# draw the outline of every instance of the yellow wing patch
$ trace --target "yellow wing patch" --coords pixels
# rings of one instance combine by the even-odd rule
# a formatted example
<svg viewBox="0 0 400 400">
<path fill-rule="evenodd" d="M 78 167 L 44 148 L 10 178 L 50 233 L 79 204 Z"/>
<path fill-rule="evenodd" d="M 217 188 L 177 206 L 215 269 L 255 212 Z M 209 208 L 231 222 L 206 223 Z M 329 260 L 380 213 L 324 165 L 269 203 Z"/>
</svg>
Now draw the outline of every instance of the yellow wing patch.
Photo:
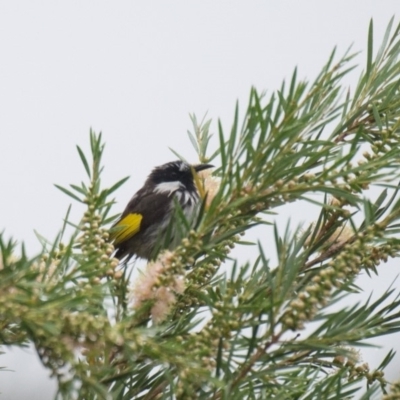
<svg viewBox="0 0 400 400">
<path fill-rule="evenodd" d="M 117 245 L 129 239 L 139 232 L 141 223 L 143 216 L 140 214 L 132 213 L 127 215 L 115 224 L 110 232 L 110 236 L 113 241 L 114 239 L 114 244 Z"/>
</svg>

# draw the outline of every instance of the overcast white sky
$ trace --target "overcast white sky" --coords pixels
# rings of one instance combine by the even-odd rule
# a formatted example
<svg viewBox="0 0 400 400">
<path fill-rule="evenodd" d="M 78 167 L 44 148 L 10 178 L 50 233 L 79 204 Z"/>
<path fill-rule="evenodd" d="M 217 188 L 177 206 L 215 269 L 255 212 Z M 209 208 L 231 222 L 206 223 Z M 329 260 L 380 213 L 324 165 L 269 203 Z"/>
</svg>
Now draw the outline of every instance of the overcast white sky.
<svg viewBox="0 0 400 400">
<path fill-rule="evenodd" d="M 244 109 L 252 85 L 261 90 L 274 90 L 298 65 L 300 77 L 314 78 L 336 44 L 341 54 L 354 42 L 354 49 L 363 51 L 358 61 L 364 63 L 369 19 L 374 18 L 376 37 L 380 39 L 391 16 L 400 10 L 399 0 L 274 1 L 162 0 L 146 1 L 47 1 L 15 0 L 0 2 L 0 230 L 25 243 L 32 256 L 40 249 L 33 229 L 50 238 L 55 238 L 70 200 L 54 188 L 53 183 L 64 185 L 80 182 L 85 176 L 75 149 L 77 143 L 87 150 L 89 128 L 103 132 L 106 143 L 104 183 L 110 184 L 127 175 L 132 177 L 117 194 L 120 210 L 139 187 L 153 166 L 175 159 L 167 147 L 171 147 L 190 160 L 195 160 L 195 155 L 185 131 L 191 127 L 188 113 L 196 113 L 200 119 L 206 112 L 215 121 L 220 117 L 225 127 L 230 127 L 236 99 Z M 0 372 L 0 399 L 51 399 L 55 388 L 35 358 L 14 350 L 0 358 L 0 364 L 12 368 L 17 372 Z M 365 286 L 366 292 L 384 290 L 400 271 L 397 261 L 382 267 L 383 275 L 377 279 L 362 278 L 359 283 Z M 365 359 L 373 364 L 383 357 L 381 349 L 365 352 Z M 400 379 L 399 356 L 389 375 Z M 390 338 L 393 346 L 400 335 Z M 75 208 L 74 215 L 78 216 L 81 209 Z"/>
</svg>

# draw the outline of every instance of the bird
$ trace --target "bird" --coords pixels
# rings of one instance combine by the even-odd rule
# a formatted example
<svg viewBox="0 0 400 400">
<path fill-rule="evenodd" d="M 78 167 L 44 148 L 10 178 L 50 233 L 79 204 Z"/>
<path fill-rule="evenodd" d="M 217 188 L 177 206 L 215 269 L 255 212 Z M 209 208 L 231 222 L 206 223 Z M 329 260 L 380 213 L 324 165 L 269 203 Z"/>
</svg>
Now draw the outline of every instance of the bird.
<svg viewBox="0 0 400 400">
<path fill-rule="evenodd" d="M 194 174 L 214 166 L 210 164 L 191 165 L 181 160 L 177 160 L 155 167 L 148 176 L 142 188 L 138 190 L 130 200 L 122 214 L 110 230 L 110 237 L 115 249 L 114 258 L 127 261 L 134 256 L 149 260 L 154 259 L 161 248 L 172 248 L 178 236 L 176 226 L 176 205 L 178 203 L 187 221 L 191 222 L 197 213 L 200 197 L 195 181 Z"/>
</svg>

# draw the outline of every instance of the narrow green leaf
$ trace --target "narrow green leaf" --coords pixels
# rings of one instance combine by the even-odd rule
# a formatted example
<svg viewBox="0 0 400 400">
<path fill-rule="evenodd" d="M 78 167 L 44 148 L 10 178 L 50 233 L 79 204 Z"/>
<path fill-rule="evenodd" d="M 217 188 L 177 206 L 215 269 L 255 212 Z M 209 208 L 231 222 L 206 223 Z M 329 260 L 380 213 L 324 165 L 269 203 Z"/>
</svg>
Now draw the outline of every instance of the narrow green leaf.
<svg viewBox="0 0 400 400">
<path fill-rule="evenodd" d="M 379 111 L 376 106 L 376 104 L 372 103 L 372 109 L 374 118 L 377 125 L 378 125 L 379 131 L 382 131 L 383 125 L 382 126 L 382 121 L 380 116 Z"/>
<path fill-rule="evenodd" d="M 183 161 L 187 163 L 188 163 L 186 159 L 181 155 L 177 152 L 171 148 L 169 146 L 169 149 L 178 159 Z"/>
<path fill-rule="evenodd" d="M 293 72 L 291 81 L 288 96 L 288 101 L 292 101 L 294 96 L 297 80 L 297 67 L 296 67 Z"/>
<path fill-rule="evenodd" d="M 89 178 L 91 178 L 91 173 L 89 165 L 85 156 L 83 152 L 79 146 L 76 146 L 80 157 L 85 169 L 87 174 L 88 174 Z"/>
<path fill-rule="evenodd" d="M 187 133 L 192 144 L 196 152 L 199 153 L 199 149 L 198 144 L 195 137 L 193 135 L 190 131 L 187 131 Z"/>
<path fill-rule="evenodd" d="M 54 186 L 64 193 L 66 194 L 75 200 L 79 202 L 84 203 L 84 201 L 74 194 L 65 188 L 56 184 Z"/>
<path fill-rule="evenodd" d="M 221 121 L 219 119 L 218 123 L 219 143 L 220 152 L 221 160 L 221 164 L 222 170 L 225 175 L 226 172 L 227 162 L 227 158 L 226 154 L 225 145 L 226 145 L 224 139 Z"/>
<path fill-rule="evenodd" d="M 369 79 L 372 68 L 373 52 L 373 20 L 371 19 L 370 21 L 368 33 L 368 38 L 367 57 L 366 77 L 367 81 Z"/>
<path fill-rule="evenodd" d="M 125 183 L 130 177 L 128 176 L 124 178 L 123 178 L 120 180 L 115 184 L 108 189 L 107 190 L 107 195 L 109 195 L 115 191 Z"/>
<path fill-rule="evenodd" d="M 228 147 L 226 153 L 227 154 L 228 154 L 230 158 L 233 155 L 238 131 L 239 107 L 238 102 L 236 102 L 234 117 L 234 121 L 232 126 L 228 143 Z"/>
<path fill-rule="evenodd" d="M 388 40 L 389 40 L 390 32 L 391 32 L 394 20 L 394 15 L 390 20 L 385 32 L 384 38 L 382 42 L 376 57 L 376 61 L 374 61 L 378 64 L 381 60 L 387 48 Z"/>
<path fill-rule="evenodd" d="M 79 193 L 83 194 L 85 196 L 87 195 L 87 191 L 86 188 L 81 187 L 73 184 L 70 184 L 70 187 L 75 190 Z"/>
</svg>

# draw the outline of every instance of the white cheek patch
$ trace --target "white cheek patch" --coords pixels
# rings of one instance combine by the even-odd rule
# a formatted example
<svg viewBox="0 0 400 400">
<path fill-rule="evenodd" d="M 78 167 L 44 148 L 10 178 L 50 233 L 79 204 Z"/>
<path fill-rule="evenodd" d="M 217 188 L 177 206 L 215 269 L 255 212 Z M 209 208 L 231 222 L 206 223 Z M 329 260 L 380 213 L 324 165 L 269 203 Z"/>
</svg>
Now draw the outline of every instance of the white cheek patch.
<svg viewBox="0 0 400 400">
<path fill-rule="evenodd" d="M 166 193 L 170 194 L 178 190 L 183 187 L 182 183 L 178 181 L 173 181 L 171 182 L 163 182 L 156 185 L 154 191 L 157 193 Z"/>
</svg>

